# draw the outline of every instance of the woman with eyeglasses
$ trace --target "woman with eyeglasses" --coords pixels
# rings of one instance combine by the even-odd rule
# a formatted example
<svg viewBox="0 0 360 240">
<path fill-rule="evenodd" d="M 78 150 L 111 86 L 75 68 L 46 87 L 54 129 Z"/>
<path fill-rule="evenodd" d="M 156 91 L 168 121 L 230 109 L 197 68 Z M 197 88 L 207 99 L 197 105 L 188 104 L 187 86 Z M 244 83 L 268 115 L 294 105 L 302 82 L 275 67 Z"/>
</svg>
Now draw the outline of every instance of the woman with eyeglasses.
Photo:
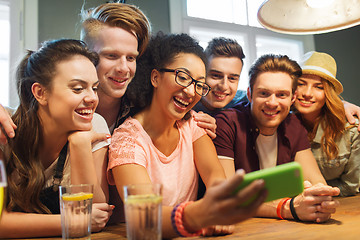
<svg viewBox="0 0 360 240">
<path fill-rule="evenodd" d="M 137 111 L 115 130 L 109 150 L 108 179 L 111 184 L 115 184 L 120 195 L 123 199 L 123 186 L 128 184 L 145 183 L 159 183 L 163 185 L 163 237 L 207 235 L 227 234 L 233 231 L 231 226 L 219 226 L 233 224 L 253 216 L 259 205 L 264 201 L 265 193 L 263 181 L 257 181 L 241 192 L 234 193 L 236 186 L 242 181 L 244 172 L 240 171 L 231 179 L 225 181 L 225 175 L 222 167 L 216 155 L 214 145 L 203 129 L 197 126 L 193 118 L 191 109 L 199 100 L 209 92 L 210 88 L 205 82 L 205 66 L 206 58 L 202 49 L 195 40 L 186 34 L 174 35 L 164 35 L 160 33 L 152 38 L 146 51 L 138 61 L 138 69 L 134 79 L 128 89 L 128 94 Z M 198 184 L 198 173 L 202 177 L 208 189 L 203 199 L 196 201 Z M 252 204 L 246 207 L 239 207 L 239 205 L 260 192 L 258 196 Z"/>
</svg>

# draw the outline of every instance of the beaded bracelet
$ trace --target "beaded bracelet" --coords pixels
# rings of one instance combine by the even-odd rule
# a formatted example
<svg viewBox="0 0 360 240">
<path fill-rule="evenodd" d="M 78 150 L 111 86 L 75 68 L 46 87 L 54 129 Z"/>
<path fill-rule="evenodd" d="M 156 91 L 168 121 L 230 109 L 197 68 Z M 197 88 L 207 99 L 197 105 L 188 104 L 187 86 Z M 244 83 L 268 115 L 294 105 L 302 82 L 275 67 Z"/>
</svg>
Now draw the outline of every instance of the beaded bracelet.
<svg viewBox="0 0 360 240">
<path fill-rule="evenodd" d="M 284 198 L 282 199 L 281 199 L 277 206 L 277 215 L 280 219 L 284 220 L 284 219 L 281 214 L 281 211 L 283 206 L 287 201 L 291 199 L 292 198 Z"/>
<path fill-rule="evenodd" d="M 171 216 L 173 228 L 174 228 L 176 233 L 177 233 L 182 237 L 189 237 L 200 236 L 202 232 L 202 230 L 200 230 L 194 233 L 191 233 L 186 230 L 183 225 L 183 214 L 185 207 L 194 202 L 192 201 L 188 201 L 190 202 L 184 202 L 180 204 L 179 204 L 172 210 L 172 214 Z"/>
<path fill-rule="evenodd" d="M 293 217 L 296 221 L 301 221 L 298 216 L 295 210 L 294 204 L 293 203 L 294 199 L 293 197 L 290 201 L 290 210 Z"/>
</svg>

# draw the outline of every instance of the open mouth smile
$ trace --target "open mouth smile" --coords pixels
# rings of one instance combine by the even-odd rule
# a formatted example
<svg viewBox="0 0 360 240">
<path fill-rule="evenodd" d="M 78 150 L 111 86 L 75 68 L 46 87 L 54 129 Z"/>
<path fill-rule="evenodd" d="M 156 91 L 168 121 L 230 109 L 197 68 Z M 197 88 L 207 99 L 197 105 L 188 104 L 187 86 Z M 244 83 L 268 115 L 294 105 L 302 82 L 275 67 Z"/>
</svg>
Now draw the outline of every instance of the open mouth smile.
<svg viewBox="0 0 360 240">
<path fill-rule="evenodd" d="M 302 104 L 300 105 L 309 106 L 311 105 L 315 102 L 309 101 L 307 101 L 303 99 L 298 99 L 298 101 Z"/>
<path fill-rule="evenodd" d="M 118 78 L 109 77 L 110 80 L 118 83 L 123 83 L 127 81 L 129 79 L 127 78 L 122 78 L 118 79 Z"/>
<path fill-rule="evenodd" d="M 190 102 L 184 100 L 184 99 L 177 97 L 172 98 L 174 99 L 175 104 L 179 107 L 184 109 L 188 107 L 190 103 Z"/>
<path fill-rule="evenodd" d="M 218 99 L 222 100 L 226 98 L 225 97 L 229 94 L 227 94 L 220 92 L 213 92 L 215 91 L 212 92 L 214 96 Z"/>
<path fill-rule="evenodd" d="M 93 109 L 79 109 L 75 110 L 76 113 L 82 116 L 88 116 L 93 114 L 94 113 Z"/>
<path fill-rule="evenodd" d="M 276 115 L 280 113 L 280 111 L 270 111 L 262 110 L 263 113 L 268 116 L 272 116 L 271 117 Z"/>
</svg>

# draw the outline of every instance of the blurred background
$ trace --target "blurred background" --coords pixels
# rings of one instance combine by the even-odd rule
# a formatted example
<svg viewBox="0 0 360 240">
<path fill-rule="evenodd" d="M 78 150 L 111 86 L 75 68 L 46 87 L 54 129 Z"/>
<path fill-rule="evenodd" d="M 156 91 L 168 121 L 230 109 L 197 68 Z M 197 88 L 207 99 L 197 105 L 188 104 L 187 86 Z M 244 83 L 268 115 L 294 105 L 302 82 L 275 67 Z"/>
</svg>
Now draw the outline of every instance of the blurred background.
<svg viewBox="0 0 360 240">
<path fill-rule="evenodd" d="M 236 39 L 243 48 L 246 56 L 239 88 L 245 90 L 248 85 L 248 69 L 255 59 L 265 53 L 286 54 L 291 58 L 298 61 L 304 53 L 314 50 L 328 53 L 334 57 L 338 67 L 337 77 L 342 83 L 345 89 L 341 96 L 348 101 L 360 106 L 360 75 L 357 70 L 360 69 L 360 25 L 350 28 L 329 33 L 309 35 L 292 35 L 272 32 L 262 27 L 257 20 L 257 11 L 263 0 L 126 0 L 126 3 L 138 6 L 147 16 L 151 20 L 153 34 L 160 30 L 166 33 L 175 32 L 173 33 L 185 32 L 198 39 L 201 45 L 205 48 L 210 39 L 221 36 Z M 6 106 L 16 107 L 18 102 L 14 79 L 14 69 L 24 53 L 26 49 L 36 50 L 42 41 L 60 38 L 72 38 L 79 39 L 80 33 L 80 13 L 82 6 L 86 9 L 108 2 L 103 0 L 0 0 L 0 27 L 2 34 L 0 41 L 0 103 Z"/>
</svg>

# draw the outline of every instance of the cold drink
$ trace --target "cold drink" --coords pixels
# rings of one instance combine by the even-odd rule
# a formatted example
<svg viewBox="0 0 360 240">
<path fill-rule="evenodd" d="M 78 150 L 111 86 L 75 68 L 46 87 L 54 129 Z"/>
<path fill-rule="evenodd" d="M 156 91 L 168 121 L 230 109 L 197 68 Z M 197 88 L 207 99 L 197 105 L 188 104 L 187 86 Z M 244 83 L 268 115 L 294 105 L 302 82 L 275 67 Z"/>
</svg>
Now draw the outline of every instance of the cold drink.
<svg viewBox="0 0 360 240">
<path fill-rule="evenodd" d="M 91 216 L 93 195 L 92 191 L 86 192 L 87 191 L 72 193 L 71 191 L 66 193 L 60 192 L 60 200 L 62 231 L 62 239 L 90 239 L 91 231 Z M 66 188 L 73 187 L 70 186 Z"/>
<path fill-rule="evenodd" d="M 6 174 L 4 164 L 2 160 L 0 160 L 0 217 L 1 219 L 1 214 L 5 205 L 5 195 L 7 184 Z"/>
<path fill-rule="evenodd" d="M 125 214 L 126 218 L 127 238 L 133 240 L 160 240 L 161 238 L 162 201 L 162 197 L 159 192 L 159 194 L 141 194 L 140 193 L 133 195 L 129 195 L 125 197 Z"/>
<path fill-rule="evenodd" d="M 3 209 L 5 206 L 5 187 L 0 185 L 0 217 L 1 219 L 1 214 Z"/>
</svg>

